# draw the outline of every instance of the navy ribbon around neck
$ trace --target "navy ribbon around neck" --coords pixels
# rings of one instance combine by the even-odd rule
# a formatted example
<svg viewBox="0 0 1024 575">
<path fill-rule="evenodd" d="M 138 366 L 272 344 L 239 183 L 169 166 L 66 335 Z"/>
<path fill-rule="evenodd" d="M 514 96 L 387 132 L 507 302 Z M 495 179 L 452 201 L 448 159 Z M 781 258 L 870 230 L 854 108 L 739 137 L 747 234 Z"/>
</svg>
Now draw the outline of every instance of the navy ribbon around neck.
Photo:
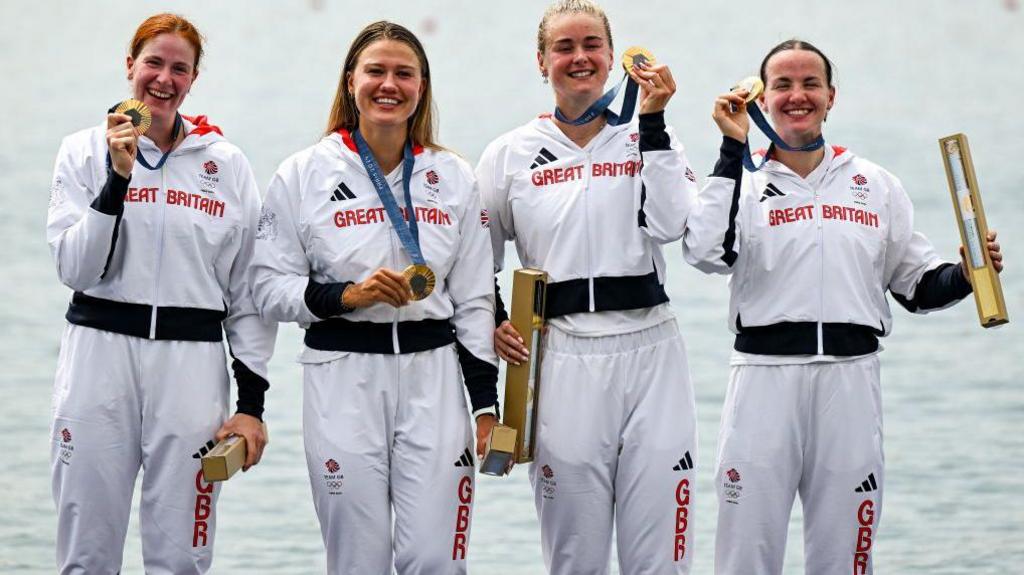
<svg viewBox="0 0 1024 575">
<path fill-rule="evenodd" d="M 556 105 L 554 116 L 560 121 L 575 126 L 583 125 L 592 121 L 602 114 L 606 117 L 608 125 L 616 126 L 630 122 L 633 116 L 638 96 L 639 86 L 627 73 L 621 81 L 592 104 L 588 108 L 583 114 L 574 120 L 569 120 Z M 626 90 L 624 94 L 622 109 L 620 115 L 607 109 L 614 100 L 622 86 L 624 81 L 626 85 Z"/>
<path fill-rule="evenodd" d="M 150 165 L 146 160 L 140 149 L 137 152 L 137 160 L 142 166 L 152 171 L 160 170 L 174 148 L 174 144 L 183 125 L 182 117 L 176 112 L 172 131 L 171 146 L 161 157 L 155 165 Z"/>
<path fill-rule="evenodd" d="M 352 136 L 361 160 L 374 186 L 391 223 L 399 239 L 414 264 L 427 265 L 420 249 L 417 221 L 411 197 L 410 184 L 415 161 L 411 140 L 407 140 L 403 152 L 403 186 L 407 218 L 403 218 L 394 195 L 368 145 L 358 130 L 354 130 Z"/>
<path fill-rule="evenodd" d="M 826 142 L 820 134 L 812 143 L 797 147 L 790 146 L 778 135 L 764 116 L 754 101 L 746 105 L 749 116 L 762 132 L 773 143 L 759 164 L 755 163 L 751 155 L 749 144 L 749 138 L 745 145 L 743 160 L 744 167 L 751 172 L 755 172 L 761 169 L 771 156 L 772 146 L 783 150 L 801 152 L 813 151 L 822 148 Z"/>
<path fill-rule="evenodd" d="M 176 112 L 172 133 L 172 142 L 171 147 L 162 156 L 155 166 L 150 165 L 145 159 L 139 148 L 136 153 L 136 160 L 144 167 L 152 171 L 160 170 L 174 148 L 174 144 L 183 125 L 183 121 L 181 115 Z M 106 156 L 106 164 L 108 171 L 112 165 L 109 149 Z M 116 106 L 109 109 L 107 113 L 114 113 Z"/>
</svg>

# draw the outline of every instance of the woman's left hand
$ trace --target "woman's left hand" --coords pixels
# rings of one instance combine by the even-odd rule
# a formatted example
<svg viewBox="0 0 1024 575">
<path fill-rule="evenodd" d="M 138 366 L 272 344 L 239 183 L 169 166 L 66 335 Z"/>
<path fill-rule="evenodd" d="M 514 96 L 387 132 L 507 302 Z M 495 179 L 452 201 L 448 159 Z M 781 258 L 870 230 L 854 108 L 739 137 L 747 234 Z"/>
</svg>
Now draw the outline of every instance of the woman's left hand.
<svg viewBox="0 0 1024 575">
<path fill-rule="evenodd" d="M 483 414 L 476 418 L 476 453 L 479 460 L 483 460 L 487 446 L 487 442 L 493 428 L 497 423 L 496 417 L 492 414 Z"/>
<path fill-rule="evenodd" d="M 989 256 L 992 262 L 993 266 L 997 273 L 1001 273 L 1004 267 L 1000 244 L 996 241 L 997 233 L 995 230 L 989 230 L 987 237 L 987 248 Z M 961 257 L 961 269 L 966 279 L 970 281 L 970 277 L 969 268 L 964 247 L 961 245 L 959 249 Z"/>
<path fill-rule="evenodd" d="M 666 108 L 668 102 L 676 91 L 676 85 L 668 66 L 664 64 L 652 64 L 643 63 L 634 66 L 628 72 L 632 79 L 637 82 L 641 89 L 639 113 L 644 114 L 662 111 Z"/>
<path fill-rule="evenodd" d="M 215 440 L 219 442 L 231 435 L 243 436 L 246 441 L 246 458 L 243 468 L 243 472 L 260 462 L 260 458 L 267 443 L 267 437 L 263 423 L 258 418 L 242 413 L 236 413 L 219 429 L 215 436 Z"/>
</svg>

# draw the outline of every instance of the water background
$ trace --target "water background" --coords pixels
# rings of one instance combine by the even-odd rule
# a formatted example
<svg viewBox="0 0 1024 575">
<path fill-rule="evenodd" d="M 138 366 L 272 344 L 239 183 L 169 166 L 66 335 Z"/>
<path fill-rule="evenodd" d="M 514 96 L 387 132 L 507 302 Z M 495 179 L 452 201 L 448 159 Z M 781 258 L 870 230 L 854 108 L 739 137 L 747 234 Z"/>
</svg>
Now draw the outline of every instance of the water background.
<svg viewBox="0 0 1024 575">
<path fill-rule="evenodd" d="M 551 96 L 535 67 L 535 38 L 542 2 L 333 2 L 322 0 L 267 2 L 0 2 L 0 131 L 0 275 L 0 573 L 52 573 L 56 519 L 50 493 L 48 456 L 51 386 L 69 292 L 56 279 L 43 235 L 52 163 L 62 135 L 102 121 L 106 107 L 128 95 L 124 67 L 125 47 L 136 25 L 148 14 L 171 9 L 191 17 L 208 37 L 208 56 L 183 112 L 205 114 L 247 153 L 262 184 L 285 156 L 316 141 L 324 125 L 347 44 L 362 25 L 383 16 L 417 30 L 431 59 L 443 143 L 475 162 L 489 140 L 551 107 Z M 957 235 L 936 138 L 960 131 L 969 135 L 990 225 L 998 229 L 1009 264 L 1002 280 L 1012 320 L 1023 321 L 1021 162 L 1021 96 L 1024 92 L 1024 18 L 1010 0 L 677 2 L 606 2 L 618 49 L 641 43 L 670 65 L 679 88 L 667 112 L 699 174 L 708 174 L 716 158 L 719 137 L 709 116 L 714 95 L 755 71 L 767 48 L 795 34 L 817 43 L 837 64 L 839 93 L 825 137 L 885 166 L 902 179 L 917 209 L 916 225 L 947 258 L 956 258 Z M 882 355 L 887 467 L 884 515 L 874 548 L 877 572 L 887 574 L 1024 573 L 1024 475 L 1022 334 L 1016 322 L 995 331 L 979 328 L 972 300 L 927 318 L 896 310 L 895 331 Z M 302 574 L 323 572 L 324 558 L 301 446 L 299 330 L 286 326 L 279 335 L 267 415 L 272 441 L 259 468 L 227 484 L 221 499 L 214 573 Z M 695 574 L 711 573 L 716 504 L 711 483 L 717 426 L 728 373 L 727 293 L 724 278 L 704 276 L 682 263 L 678 245 L 667 246 L 670 294 L 687 344 L 697 394 L 701 436 L 695 526 Z M 538 528 L 524 468 L 507 479 L 479 479 L 470 550 L 471 571 L 504 574 L 542 573 Z M 786 574 L 803 573 L 799 505 L 791 525 Z M 134 515 L 125 552 L 124 574 L 142 572 L 138 530 Z"/>
</svg>

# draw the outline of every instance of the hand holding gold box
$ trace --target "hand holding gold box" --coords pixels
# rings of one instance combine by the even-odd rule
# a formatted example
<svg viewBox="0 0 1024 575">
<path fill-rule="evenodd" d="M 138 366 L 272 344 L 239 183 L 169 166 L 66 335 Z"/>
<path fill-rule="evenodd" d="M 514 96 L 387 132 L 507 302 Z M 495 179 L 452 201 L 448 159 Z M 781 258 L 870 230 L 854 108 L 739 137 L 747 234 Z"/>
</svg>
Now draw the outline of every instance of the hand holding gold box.
<svg viewBox="0 0 1024 575">
<path fill-rule="evenodd" d="M 966 136 L 962 134 L 955 134 L 939 140 L 961 238 L 965 251 L 965 264 L 971 281 L 981 326 L 987 328 L 1008 323 L 1008 317 L 998 274 L 994 267 L 987 248 L 988 229 L 975 172 Z"/>
<path fill-rule="evenodd" d="M 245 437 L 232 435 L 219 442 L 211 451 L 201 458 L 203 474 L 206 482 L 226 481 L 238 471 L 244 464 L 247 454 Z"/>
</svg>

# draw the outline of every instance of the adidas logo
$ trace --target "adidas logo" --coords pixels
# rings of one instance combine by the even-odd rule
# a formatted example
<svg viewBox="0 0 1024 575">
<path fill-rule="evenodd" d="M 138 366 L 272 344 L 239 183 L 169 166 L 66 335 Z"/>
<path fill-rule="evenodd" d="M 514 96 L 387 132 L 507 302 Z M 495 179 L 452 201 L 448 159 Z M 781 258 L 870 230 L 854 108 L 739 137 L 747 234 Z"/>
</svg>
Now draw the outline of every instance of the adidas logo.
<svg viewBox="0 0 1024 575">
<path fill-rule="evenodd" d="M 209 440 L 196 452 L 192 456 L 192 458 L 198 459 L 205 455 L 216 446 L 216 442 L 213 440 Z"/>
<path fill-rule="evenodd" d="M 693 464 L 689 450 L 684 455 L 673 468 L 673 470 L 678 471 L 682 471 L 689 470 L 693 468 Z"/>
<path fill-rule="evenodd" d="M 330 199 L 332 201 L 343 201 L 347 199 L 355 199 L 355 194 L 348 188 L 344 182 L 341 182 L 334 191 Z"/>
<path fill-rule="evenodd" d="M 465 466 L 473 467 L 473 459 L 472 454 L 468 448 L 466 448 L 458 460 L 455 461 L 454 466 L 457 467 L 467 467 Z"/>
<path fill-rule="evenodd" d="M 545 148 L 541 148 L 541 149 L 538 155 L 535 159 L 533 164 L 530 167 L 531 170 L 541 166 L 557 160 L 557 157 Z"/>
<path fill-rule="evenodd" d="M 878 489 L 877 483 L 873 473 L 870 473 L 867 478 L 862 482 L 860 486 L 855 489 L 855 492 L 861 493 L 874 491 Z"/>
<path fill-rule="evenodd" d="M 762 202 L 771 197 L 780 197 L 785 196 L 785 193 L 780 190 L 771 183 L 769 183 L 765 189 L 759 201 Z"/>
</svg>

